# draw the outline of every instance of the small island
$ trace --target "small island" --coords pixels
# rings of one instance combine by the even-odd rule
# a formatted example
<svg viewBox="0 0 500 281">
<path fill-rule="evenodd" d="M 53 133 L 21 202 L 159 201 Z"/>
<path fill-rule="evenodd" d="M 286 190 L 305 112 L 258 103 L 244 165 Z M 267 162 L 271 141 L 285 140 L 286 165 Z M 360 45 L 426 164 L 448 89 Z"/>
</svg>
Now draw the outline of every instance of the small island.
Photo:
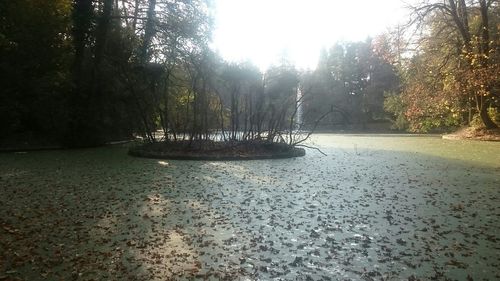
<svg viewBox="0 0 500 281">
<path fill-rule="evenodd" d="M 133 147 L 129 149 L 129 155 L 140 157 L 162 159 L 185 160 L 245 160 L 274 159 L 300 157 L 305 155 L 305 149 L 282 143 L 276 143 L 265 141 L 246 141 L 236 142 L 228 141 L 224 142 L 208 141 L 195 142 L 183 141 L 176 142 L 168 141 L 160 142 L 148 143 Z"/>
</svg>

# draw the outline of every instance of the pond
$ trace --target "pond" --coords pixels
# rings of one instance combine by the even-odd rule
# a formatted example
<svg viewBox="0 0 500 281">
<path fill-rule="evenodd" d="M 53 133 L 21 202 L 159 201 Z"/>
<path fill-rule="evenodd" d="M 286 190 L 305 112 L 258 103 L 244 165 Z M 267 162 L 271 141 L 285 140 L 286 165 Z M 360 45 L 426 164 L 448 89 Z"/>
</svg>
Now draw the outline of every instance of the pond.
<svg viewBox="0 0 500 281">
<path fill-rule="evenodd" d="M 305 157 L 292 159 L 220 162 L 204 161 L 174 161 L 134 158 L 126 155 L 127 146 L 119 146 L 80 150 L 0 154 L 0 278 L 25 280 L 45 279 L 188 280 L 196 279 L 259 280 L 375 280 L 430 279 L 475 280 L 500 279 L 500 142 L 450 141 L 430 136 L 392 136 L 332 135 L 314 135 L 308 145 L 316 146 L 328 156 L 309 148 Z"/>
</svg>

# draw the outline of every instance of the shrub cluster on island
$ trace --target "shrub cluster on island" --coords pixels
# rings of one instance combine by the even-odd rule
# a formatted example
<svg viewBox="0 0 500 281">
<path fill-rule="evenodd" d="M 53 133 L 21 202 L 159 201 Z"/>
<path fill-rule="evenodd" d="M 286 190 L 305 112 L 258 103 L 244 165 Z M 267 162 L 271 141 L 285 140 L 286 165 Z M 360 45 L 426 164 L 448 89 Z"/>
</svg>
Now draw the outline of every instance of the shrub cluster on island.
<svg viewBox="0 0 500 281">
<path fill-rule="evenodd" d="M 205 141 L 167 141 L 148 143 L 133 147 L 129 149 L 129 154 L 133 156 L 150 158 L 182 160 L 243 160 L 274 159 L 300 157 L 305 155 L 305 148 L 296 147 L 290 144 L 256 140 L 252 141 L 217 141 L 207 140 Z"/>
</svg>

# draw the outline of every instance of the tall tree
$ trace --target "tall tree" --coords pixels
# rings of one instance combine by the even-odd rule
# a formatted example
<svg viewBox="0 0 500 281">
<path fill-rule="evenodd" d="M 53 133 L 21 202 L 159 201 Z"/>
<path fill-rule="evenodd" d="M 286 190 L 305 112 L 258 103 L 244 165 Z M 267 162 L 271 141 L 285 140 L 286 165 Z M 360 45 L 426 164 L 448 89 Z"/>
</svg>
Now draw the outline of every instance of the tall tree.
<svg viewBox="0 0 500 281">
<path fill-rule="evenodd" d="M 113 0 L 92 1 L 86 0 L 74 0 L 73 5 L 73 40 L 75 53 L 74 58 L 73 74 L 74 82 L 74 90 L 68 106 L 74 109 L 70 114 L 70 119 L 68 131 L 65 141 L 66 145 L 71 146 L 85 146 L 102 144 L 104 141 L 104 127 L 103 123 L 104 117 L 103 90 L 105 78 L 103 75 L 103 66 L 104 56 L 109 35 L 113 5 Z"/>
<path fill-rule="evenodd" d="M 462 72 L 461 87 L 463 91 L 470 94 L 475 107 L 483 123 L 486 128 L 498 128 L 497 124 L 492 120 L 488 113 L 488 109 L 499 95 L 496 85 L 497 81 L 498 61 L 493 60 L 494 56 L 499 50 L 498 43 L 492 43 L 492 37 L 498 38 L 498 32 L 490 23 L 490 15 L 494 15 L 493 11 L 498 10 L 498 1 L 494 0 L 467 1 L 463 0 L 447 0 L 445 1 L 424 1 L 413 8 L 415 18 L 413 22 L 418 22 L 420 27 L 429 29 L 433 24 L 437 24 L 436 19 L 440 21 L 440 30 L 433 35 L 444 35 L 455 34 L 454 38 L 442 41 L 452 49 L 458 44 L 461 49 L 460 60 L 463 61 L 455 73 Z"/>
<path fill-rule="evenodd" d="M 69 68 L 71 59 L 70 44 L 70 24 L 71 2 L 67 0 L 42 0 L 38 1 L 21 0 L 17 1 L 0 1 L 0 126 L 2 130 L 0 139 L 21 134 L 28 141 L 35 137 L 53 139 L 59 135 L 63 129 L 61 122 L 66 116 L 63 100 L 68 89 Z"/>
</svg>

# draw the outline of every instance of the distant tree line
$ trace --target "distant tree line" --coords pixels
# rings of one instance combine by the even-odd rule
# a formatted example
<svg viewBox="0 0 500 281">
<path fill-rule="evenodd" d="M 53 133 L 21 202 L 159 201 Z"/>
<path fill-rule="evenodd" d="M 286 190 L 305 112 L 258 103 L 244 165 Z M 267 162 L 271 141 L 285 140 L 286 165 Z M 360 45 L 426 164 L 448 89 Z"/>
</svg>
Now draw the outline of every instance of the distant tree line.
<svg viewBox="0 0 500 281">
<path fill-rule="evenodd" d="M 324 128 L 352 129 L 354 127 L 364 129 L 368 123 L 387 119 L 384 110 L 384 93 L 399 90 L 399 78 L 396 68 L 383 58 L 377 51 L 377 42 L 371 39 L 364 42 L 351 42 L 339 43 L 327 50 L 322 51 L 317 68 L 312 72 L 304 74 L 301 83 L 304 96 L 304 106 L 306 121 L 311 122 L 330 108 L 332 112 L 321 122 Z"/>
<path fill-rule="evenodd" d="M 412 8 L 414 17 L 410 25 L 362 42 L 342 42 L 322 51 L 316 69 L 312 71 L 299 71 L 286 60 L 262 72 L 250 63 L 227 63 L 210 49 L 209 45 L 213 23 L 209 0 L 18 0 L 0 1 L 0 142 L 33 139 L 73 146 L 99 145 L 107 141 L 139 135 L 152 142 L 158 140 L 158 131 L 167 140 L 203 140 L 216 138 L 235 141 L 260 139 L 291 143 L 300 142 L 305 136 L 301 133 L 316 128 L 363 128 L 370 122 L 391 119 L 396 129 L 422 132 L 450 128 L 477 122 L 488 128 L 498 127 L 500 42 L 499 35 L 500 10 L 498 1 L 466 1 L 462 0 L 426 1 Z M 408 42 L 408 31 L 417 34 L 412 42 Z"/>
</svg>

